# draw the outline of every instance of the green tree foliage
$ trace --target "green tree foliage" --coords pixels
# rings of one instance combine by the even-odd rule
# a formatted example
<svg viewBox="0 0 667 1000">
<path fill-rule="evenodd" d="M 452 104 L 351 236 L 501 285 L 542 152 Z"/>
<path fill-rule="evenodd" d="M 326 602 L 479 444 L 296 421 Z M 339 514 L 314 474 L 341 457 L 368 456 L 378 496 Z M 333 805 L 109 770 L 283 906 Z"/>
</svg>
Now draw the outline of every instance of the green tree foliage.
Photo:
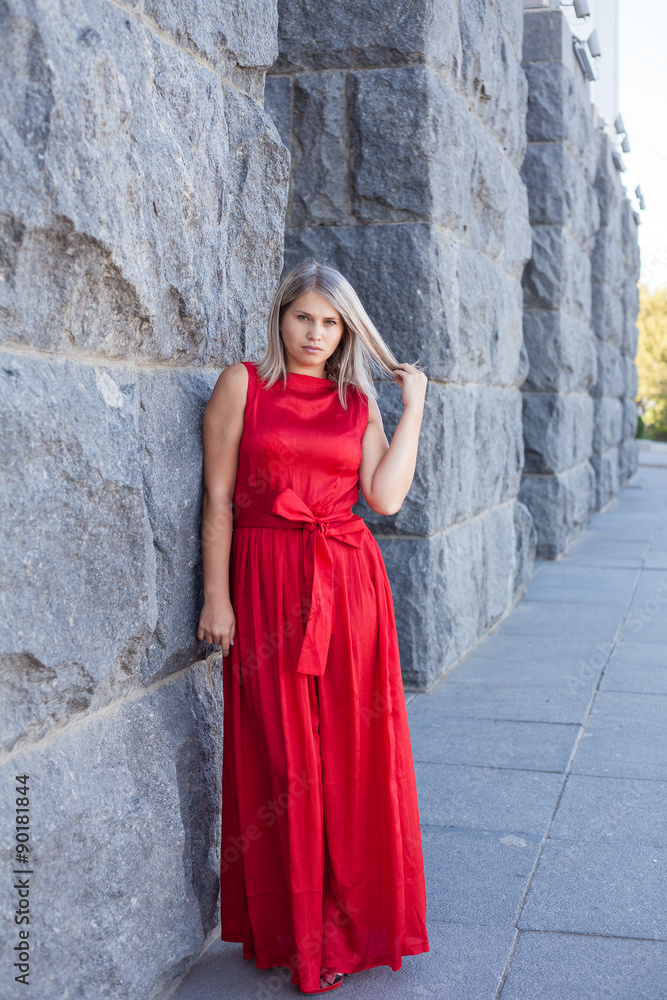
<svg viewBox="0 0 667 1000">
<path fill-rule="evenodd" d="M 657 433 L 662 437 L 667 431 L 667 287 L 658 289 L 652 295 L 645 286 L 639 283 L 639 297 L 640 307 L 637 322 L 639 333 L 636 360 L 638 372 L 638 391 L 637 400 L 640 414 L 644 427 L 650 436 Z"/>
</svg>

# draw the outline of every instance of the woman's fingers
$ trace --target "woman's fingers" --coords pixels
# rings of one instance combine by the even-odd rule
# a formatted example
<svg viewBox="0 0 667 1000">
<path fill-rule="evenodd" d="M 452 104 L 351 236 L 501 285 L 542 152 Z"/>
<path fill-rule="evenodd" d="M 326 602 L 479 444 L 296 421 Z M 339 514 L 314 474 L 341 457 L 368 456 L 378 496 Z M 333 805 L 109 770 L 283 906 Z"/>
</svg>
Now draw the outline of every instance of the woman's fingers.
<svg viewBox="0 0 667 1000">
<path fill-rule="evenodd" d="M 199 640 L 209 644 L 222 647 L 224 656 L 229 655 L 229 648 L 234 642 L 234 626 L 230 629 L 229 638 L 225 633 L 219 632 L 214 632 L 199 625 L 197 635 Z"/>
</svg>

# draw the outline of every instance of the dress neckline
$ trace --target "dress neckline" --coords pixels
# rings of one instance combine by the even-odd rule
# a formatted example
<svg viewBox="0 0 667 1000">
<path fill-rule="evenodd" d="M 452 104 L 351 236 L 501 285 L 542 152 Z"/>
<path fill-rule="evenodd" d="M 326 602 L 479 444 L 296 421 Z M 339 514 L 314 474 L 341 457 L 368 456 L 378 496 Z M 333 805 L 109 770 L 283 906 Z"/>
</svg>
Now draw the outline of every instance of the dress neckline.
<svg viewBox="0 0 667 1000">
<path fill-rule="evenodd" d="M 295 377 L 307 380 L 310 383 L 325 383 L 330 385 L 337 386 L 337 382 L 332 379 L 306 375 L 307 374 L 288 371 L 287 375 L 294 378 Z"/>
</svg>

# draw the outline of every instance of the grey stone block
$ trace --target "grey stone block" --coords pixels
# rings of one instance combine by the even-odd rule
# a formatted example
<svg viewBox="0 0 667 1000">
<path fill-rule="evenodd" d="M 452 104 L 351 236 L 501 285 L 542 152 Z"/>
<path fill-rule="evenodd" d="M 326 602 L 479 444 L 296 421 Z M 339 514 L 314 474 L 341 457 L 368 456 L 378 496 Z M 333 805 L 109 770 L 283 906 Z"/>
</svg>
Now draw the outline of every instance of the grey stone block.
<svg viewBox="0 0 667 1000">
<path fill-rule="evenodd" d="M 525 151 L 525 121 L 528 89 L 525 76 L 520 65 L 523 28 L 521 7 L 516 1 L 498 6 L 459 3 L 459 19 L 462 47 L 461 88 L 475 114 L 497 139 L 517 167 L 521 164 Z"/>
<path fill-rule="evenodd" d="M 264 339 L 265 316 L 281 261 L 283 220 L 286 201 L 288 157 L 272 122 L 255 101 L 221 82 L 214 72 L 150 29 L 129 11 L 100 1 L 27 8 L 21 0 L 13 0 L 5 23 L 7 79 L 14 82 L 4 99 L 3 147 L 11 150 L 0 195 L 3 253 L 9 265 L 0 295 L 0 335 L 7 342 L 62 352 L 81 350 L 100 356 L 198 362 L 229 357 L 238 341 L 252 345 Z M 33 98 L 38 77 L 40 100 Z"/>
<path fill-rule="evenodd" d="M 595 497 L 594 506 L 596 510 L 600 510 L 608 503 L 611 498 L 617 494 L 620 486 L 619 467 L 619 448 L 615 446 L 602 453 L 594 453 L 591 457 L 590 461 L 596 475 Z"/>
<path fill-rule="evenodd" d="M 526 62 L 524 68 L 528 82 L 528 101 L 526 121 L 528 142 L 559 142 L 565 145 L 590 183 L 594 182 L 598 158 L 598 145 L 597 134 L 592 122 L 590 112 L 572 69 L 560 62 Z"/>
<path fill-rule="evenodd" d="M 537 531 L 537 555 L 551 560 L 565 550 L 570 543 L 587 525 L 594 500 L 595 482 L 595 473 L 589 462 L 584 462 L 573 468 L 555 475 L 544 475 L 524 474 L 518 498 L 529 508 Z"/>
<path fill-rule="evenodd" d="M 514 498 L 518 492 L 524 460 L 524 450 L 521 429 L 522 394 L 518 390 L 488 389 L 479 387 L 475 392 L 475 417 L 474 426 L 475 472 L 473 483 L 473 514 L 479 514 L 484 510 Z"/>
<path fill-rule="evenodd" d="M 523 316 L 524 340 L 529 361 L 529 372 L 522 388 L 530 390 L 569 392 L 590 388 L 595 381 L 597 366 L 597 354 L 596 345 L 590 327 L 558 310 L 526 309 Z"/>
<path fill-rule="evenodd" d="M 350 143 L 352 158 L 352 185 L 355 214 L 364 222 L 409 221 L 415 219 L 429 219 L 459 235 L 468 245 L 495 260 L 507 258 L 509 270 L 518 277 L 529 252 L 529 234 L 526 216 L 526 199 L 513 166 L 484 127 L 471 115 L 465 100 L 425 66 L 402 69 L 376 70 L 349 74 Z"/>
<path fill-rule="evenodd" d="M 440 129 L 445 130 L 445 123 L 441 124 L 432 107 L 435 93 L 457 110 L 462 102 L 426 67 L 418 66 L 408 69 L 383 69 L 349 75 L 349 93 L 351 174 L 354 213 L 363 222 L 386 222 L 430 220 L 433 213 L 434 192 L 430 180 L 431 165 L 439 152 Z M 463 193 L 464 178 L 453 171 L 454 189 L 449 193 L 451 208 L 456 216 L 457 192 Z"/>
<path fill-rule="evenodd" d="M 638 470 L 638 463 L 639 453 L 638 442 L 633 439 L 623 440 L 619 448 L 619 475 L 621 484 L 625 484 Z"/>
<path fill-rule="evenodd" d="M 636 399 L 638 388 L 638 373 L 634 358 L 624 354 L 623 360 L 625 371 L 624 389 L 622 395 L 631 400 Z"/>
<path fill-rule="evenodd" d="M 152 534 L 143 495 L 142 460 L 139 432 L 139 391 L 135 372 L 129 367 L 100 368 L 59 360 L 4 354 L 2 359 L 3 453 L 3 548 L 5 562 L 1 649 L 5 659 L 7 701 L 3 715 L 3 739 L 6 750 L 20 741 L 37 739 L 54 727 L 122 695 L 137 684 L 140 659 L 157 621 L 156 563 Z"/>
<path fill-rule="evenodd" d="M 292 125 L 294 134 L 292 168 L 292 189 L 289 222 L 291 226 L 342 224 L 349 222 L 348 190 L 349 184 L 347 161 L 345 108 L 346 108 L 344 73 L 330 72 L 326 73 L 304 73 L 295 78 L 293 90 L 293 112 Z"/>
<path fill-rule="evenodd" d="M 532 231 L 529 220 L 529 206 L 526 186 L 518 170 L 506 162 L 503 162 L 505 184 L 506 188 L 507 208 L 504 221 L 504 246 L 502 265 L 507 274 L 520 281 L 526 264 L 532 255 Z"/>
<path fill-rule="evenodd" d="M 530 221 L 532 225 L 555 225 L 566 226 L 581 249 L 590 254 L 599 225 L 599 210 L 595 190 L 585 177 L 569 151 L 559 142 L 529 144 L 521 170 L 521 176 L 527 186 L 530 210 Z"/>
<path fill-rule="evenodd" d="M 512 604 L 517 603 L 525 594 L 532 578 L 537 542 L 537 534 L 531 513 L 524 504 L 515 499 L 514 508 L 514 518 L 516 565 Z"/>
<path fill-rule="evenodd" d="M 524 62 L 549 61 L 562 62 L 564 54 L 564 47 L 569 39 L 571 45 L 571 34 L 568 26 L 564 19 L 553 9 L 553 5 L 548 4 L 541 9 L 525 10 L 524 15 L 524 27 L 522 57 Z"/>
<path fill-rule="evenodd" d="M 2 731 L 8 749 L 18 740 L 37 740 L 53 726 L 100 707 L 136 687 L 194 663 L 203 653 L 195 632 L 201 605 L 199 526 L 201 498 L 201 415 L 216 376 L 199 373 L 152 372 L 137 376 L 130 367 L 96 368 L 60 361 L 6 355 L 2 358 L 7 436 L 4 459 L 8 515 L 5 528 L 5 550 L 15 553 L 7 576 L 6 617 L 1 649 L 10 697 Z M 20 443 L 22 463 L 12 460 L 12 452 Z M 41 582 L 37 591 L 32 580 L 37 571 Z"/>
<path fill-rule="evenodd" d="M 527 309 L 561 309 L 580 322 L 589 324 L 591 315 L 590 260 L 588 254 L 580 249 L 567 229 L 556 226 L 534 226 L 533 230 L 532 257 L 526 267 L 523 277 L 524 299 Z"/>
<path fill-rule="evenodd" d="M 624 357 L 618 348 L 601 340 L 597 340 L 597 378 L 590 391 L 594 397 L 615 397 L 622 398 L 626 393 L 627 366 Z"/>
<path fill-rule="evenodd" d="M 523 397 L 523 420 L 525 451 L 525 473 L 555 473 L 564 471 L 587 460 L 591 456 L 593 437 L 593 401 L 586 393 L 541 393 L 524 392 Z"/>
<path fill-rule="evenodd" d="M 473 494 L 476 465 L 475 423 L 476 393 L 474 388 L 433 383 L 428 386 L 415 478 L 399 513 L 388 516 L 379 515 L 366 503 L 362 494 L 355 509 L 369 525 L 384 534 L 395 531 L 415 535 L 430 535 L 470 516 L 473 509 Z M 379 385 L 379 403 L 386 435 L 390 441 L 403 411 L 401 393 L 394 385 Z M 438 485 L 446 480 L 450 487 L 444 492 Z"/>
<path fill-rule="evenodd" d="M 142 467 L 146 508 L 151 527 L 156 564 L 157 622 L 142 658 L 141 667 L 142 683 L 146 684 L 190 665 L 202 656 L 202 645 L 197 638 L 197 628 L 202 603 L 200 551 L 200 524 L 203 456 L 201 430 L 203 410 L 217 378 L 217 373 L 163 372 L 153 370 L 139 376 L 140 402 L 139 428 L 142 448 Z"/>
<path fill-rule="evenodd" d="M 119 996 L 158 996 L 198 958 L 206 937 L 216 927 L 219 872 L 220 728 L 222 701 L 219 671 L 202 664 L 138 698 L 131 698 L 30 748 L 15 752 L 2 766 L 0 777 L 4 802 L 14 800 L 15 774 L 30 774 L 31 828 L 36 865 L 37 906 L 31 907 L 31 934 L 39 942 L 30 967 L 42 1000 L 59 1000 L 66 995 L 101 996 L 112 990 Z M 2 811 L 2 834 L 5 844 L 14 839 L 12 811 Z M 7 892 L 2 901 L 2 919 L 9 923 L 15 903 Z"/>
<path fill-rule="evenodd" d="M 458 255 L 458 343 L 455 356 L 456 362 L 452 376 L 456 381 L 518 387 L 526 379 L 528 360 L 523 348 L 522 327 L 522 296 L 520 283 L 507 277 L 502 270 L 486 257 L 461 244 Z"/>
<path fill-rule="evenodd" d="M 279 55 L 275 65 L 275 70 L 284 71 L 357 67 L 398 66 L 414 64 L 424 50 L 430 10 L 424 0 L 417 0 L 399 8 L 389 7 L 380 0 L 362 4 L 359 0 L 345 0 L 327 9 L 326 14 L 306 0 L 279 0 Z M 452 15 L 456 26 L 456 4 L 446 3 L 439 6 L 436 15 L 442 10 L 451 23 Z M 460 50 L 459 38 L 455 51 Z"/>
<path fill-rule="evenodd" d="M 600 454 L 619 444 L 623 437 L 624 407 L 623 401 L 617 398 L 603 397 L 594 399 L 594 420 L 593 451 Z"/>
<path fill-rule="evenodd" d="M 249 93 L 255 100 L 262 101 L 264 71 L 269 68 L 278 56 L 277 32 L 278 20 L 275 0 L 254 0 L 250 3 L 234 3 L 222 5 L 204 0 L 184 8 L 177 0 L 144 0 L 143 11 L 161 30 L 173 37 L 176 44 L 209 64 L 217 74 L 230 80 L 234 87 Z"/>
<path fill-rule="evenodd" d="M 292 78 L 288 76 L 275 76 L 267 75 L 265 83 L 264 98 L 264 108 L 271 117 L 286 148 L 291 151 L 292 133 Z"/>
<path fill-rule="evenodd" d="M 591 325 L 598 338 L 620 348 L 623 343 L 625 324 L 625 318 L 622 300 L 609 286 L 594 283 L 592 284 L 591 307 Z"/>
<path fill-rule="evenodd" d="M 600 132 L 598 139 L 598 160 L 595 179 L 595 184 L 600 210 L 600 224 L 604 227 L 614 227 L 614 238 L 618 238 L 619 206 L 623 193 L 623 186 L 612 158 L 612 143 L 609 137 L 604 132 Z"/>
</svg>

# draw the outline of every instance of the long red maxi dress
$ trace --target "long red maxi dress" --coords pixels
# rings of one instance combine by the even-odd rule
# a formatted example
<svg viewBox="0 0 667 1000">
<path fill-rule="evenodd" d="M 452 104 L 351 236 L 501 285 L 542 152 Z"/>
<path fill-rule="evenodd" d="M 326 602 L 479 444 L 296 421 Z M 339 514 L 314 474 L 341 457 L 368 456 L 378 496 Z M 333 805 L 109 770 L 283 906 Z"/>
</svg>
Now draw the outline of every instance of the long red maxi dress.
<svg viewBox="0 0 667 1000">
<path fill-rule="evenodd" d="M 243 943 L 243 956 L 261 969 L 282 966 L 292 969 L 291 981 L 307 991 L 319 988 L 321 967 L 352 973 L 380 965 L 401 969 L 401 957 L 428 951 L 424 870 L 415 776 L 400 666 L 392 594 L 379 546 L 363 519 L 349 510 L 358 499 L 362 439 L 368 420 L 368 399 L 354 387 L 348 391 L 348 411 L 341 406 L 335 381 L 292 372 L 267 389 L 252 362 L 246 362 L 249 381 L 234 500 L 235 519 L 230 560 L 231 599 L 237 621 L 234 642 L 223 662 L 224 729 L 223 742 L 221 879 L 221 940 Z"/>
</svg>

